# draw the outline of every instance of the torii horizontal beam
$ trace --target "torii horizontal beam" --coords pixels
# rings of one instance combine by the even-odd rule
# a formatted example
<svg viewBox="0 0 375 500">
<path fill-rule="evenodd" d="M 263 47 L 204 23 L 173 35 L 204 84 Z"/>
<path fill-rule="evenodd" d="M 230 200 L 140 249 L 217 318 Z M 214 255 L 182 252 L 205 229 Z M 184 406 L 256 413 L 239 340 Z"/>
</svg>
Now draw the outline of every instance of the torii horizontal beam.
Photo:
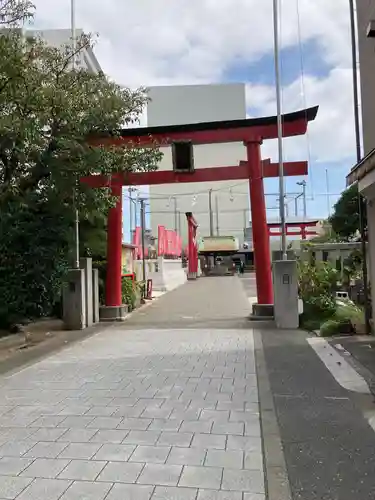
<svg viewBox="0 0 375 500">
<path fill-rule="evenodd" d="M 194 145 L 236 142 L 244 143 L 261 140 L 274 139 L 278 137 L 277 116 L 199 123 L 195 124 L 149 127 L 144 127 L 124 129 L 112 134 L 91 136 L 89 140 L 92 144 L 105 145 L 116 145 L 149 146 L 155 143 L 160 146 L 165 146 L 177 141 L 191 141 Z M 290 137 L 306 134 L 308 122 L 315 120 L 318 110 L 318 106 L 282 115 L 282 127 L 283 137 Z"/>
<path fill-rule="evenodd" d="M 235 180 L 247 180 L 249 176 L 248 166 L 246 161 L 241 161 L 239 166 L 212 167 L 197 169 L 192 173 L 179 174 L 173 171 L 164 171 L 160 170 L 151 172 L 126 173 L 112 177 L 112 183 L 107 177 L 96 175 L 82 178 L 83 182 L 94 188 L 104 187 L 115 184 L 125 186 L 158 185 L 162 184 L 185 183 L 208 182 Z M 284 176 L 300 176 L 307 175 L 308 171 L 308 162 L 304 161 L 298 162 L 284 162 Z M 263 160 L 263 178 L 278 177 L 279 165 L 268 160 Z"/>
</svg>

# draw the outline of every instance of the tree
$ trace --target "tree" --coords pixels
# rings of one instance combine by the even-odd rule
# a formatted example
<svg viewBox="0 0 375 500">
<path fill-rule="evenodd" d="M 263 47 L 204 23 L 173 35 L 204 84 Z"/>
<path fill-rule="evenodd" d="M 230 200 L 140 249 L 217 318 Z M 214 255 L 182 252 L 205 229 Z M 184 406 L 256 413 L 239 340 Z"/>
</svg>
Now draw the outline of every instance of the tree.
<svg viewBox="0 0 375 500">
<path fill-rule="evenodd" d="M 0 211 L 0 224 L 2 235 L 0 239 L 0 328 L 6 328 L 25 320 L 52 314 L 55 305 L 60 299 L 62 281 L 68 268 L 68 256 L 72 238 L 72 233 L 70 229 L 72 222 L 71 212 L 66 208 L 62 210 L 60 206 L 40 197 L 35 193 L 27 198 L 27 203 L 20 203 L 16 199 L 7 204 L 7 210 Z"/>
<path fill-rule="evenodd" d="M 11 26 L 17 25 L 21 22 L 31 18 L 33 13 L 34 7 L 33 3 L 29 0 L 0 0 L 0 25 Z"/>
<path fill-rule="evenodd" d="M 118 172 L 155 169 L 161 155 L 157 147 L 137 147 L 99 146 L 90 141 L 90 137 L 115 133 L 123 126 L 136 122 L 147 100 L 144 89 L 131 90 L 120 86 L 109 80 L 102 74 L 94 75 L 82 70 L 70 70 L 74 55 L 68 45 L 64 50 L 48 47 L 40 40 L 24 41 L 14 32 L 0 37 L 0 78 L 3 83 L 0 87 L 0 204 L 13 195 L 24 197 L 28 192 L 43 191 L 56 195 L 62 202 L 71 202 L 72 192 L 78 188 L 82 207 L 88 200 L 95 201 L 109 199 L 105 190 L 98 190 L 92 193 L 78 182 L 81 177 L 94 174 L 108 175 Z M 77 46 L 77 53 L 92 42 L 89 37 L 82 37 Z"/>
<path fill-rule="evenodd" d="M 103 74 L 95 75 L 74 67 L 73 61 L 79 52 L 92 44 L 90 36 L 83 36 L 78 40 L 75 53 L 70 46 L 59 49 L 49 47 L 39 39 L 25 40 L 17 30 L 10 29 L 0 33 L 0 239 L 2 243 L 0 250 L 0 314 L 9 316 L 5 321 L 17 321 L 26 315 L 33 317 L 48 314 L 58 297 L 63 275 L 67 267 L 73 224 L 74 200 L 79 209 L 82 222 L 81 233 L 85 241 L 83 252 L 90 254 L 100 253 L 104 250 L 99 244 L 100 235 L 104 233 L 107 211 L 114 201 L 108 189 L 91 189 L 80 182 L 81 177 L 97 174 L 108 176 L 129 171 L 154 170 L 162 157 L 157 145 L 145 148 L 136 145 L 124 147 L 99 145 L 98 137 L 117 134 L 120 129 L 136 122 L 147 100 L 145 89 L 132 90 L 118 85 Z M 31 4 L 26 0 L 0 0 L 0 22 L 14 24 L 30 15 Z"/>
<path fill-rule="evenodd" d="M 354 184 L 344 191 L 337 202 L 334 207 L 334 212 L 329 221 L 335 234 L 342 240 L 346 241 L 352 239 L 356 234 L 360 227 L 359 220 L 359 196 L 357 184 Z"/>
</svg>

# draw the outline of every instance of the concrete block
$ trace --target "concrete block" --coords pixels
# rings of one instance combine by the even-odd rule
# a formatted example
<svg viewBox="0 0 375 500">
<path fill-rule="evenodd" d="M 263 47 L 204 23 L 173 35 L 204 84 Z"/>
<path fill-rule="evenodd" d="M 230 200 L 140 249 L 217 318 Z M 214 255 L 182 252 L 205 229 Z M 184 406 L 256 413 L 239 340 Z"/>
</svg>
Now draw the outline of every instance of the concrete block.
<svg viewBox="0 0 375 500">
<path fill-rule="evenodd" d="M 250 317 L 250 319 L 255 321 L 264 320 L 266 321 L 271 320 L 274 318 L 274 305 L 272 304 L 263 304 L 253 303 L 252 306 L 252 313 Z"/>
<path fill-rule="evenodd" d="M 100 322 L 119 322 L 124 321 L 127 315 L 128 311 L 128 305 L 122 305 L 120 306 L 101 306 L 99 311 L 100 313 Z"/>
<path fill-rule="evenodd" d="M 85 274 L 83 269 L 72 269 L 68 271 L 67 282 L 63 290 L 63 319 L 65 326 L 68 330 L 80 330 L 86 328 L 86 309 Z"/>
</svg>

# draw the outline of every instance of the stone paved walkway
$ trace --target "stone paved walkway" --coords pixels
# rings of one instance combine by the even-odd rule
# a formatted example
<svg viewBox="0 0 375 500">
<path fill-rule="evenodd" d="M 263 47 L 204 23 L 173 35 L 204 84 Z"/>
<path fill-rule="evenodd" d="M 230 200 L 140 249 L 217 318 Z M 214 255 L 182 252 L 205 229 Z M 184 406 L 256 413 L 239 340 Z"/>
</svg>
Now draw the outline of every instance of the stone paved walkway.
<svg viewBox="0 0 375 500">
<path fill-rule="evenodd" d="M 165 296 L 141 316 L 122 326 L 105 331 L 0 381 L 0 499 L 37 500 L 264 500 L 264 477 L 253 335 L 250 329 L 231 327 L 231 321 L 242 323 L 247 307 L 247 300 L 236 278 L 209 278 L 194 286 L 189 285 Z M 162 328 L 160 316 L 167 325 L 169 313 L 174 322 L 182 307 L 177 312 L 171 308 L 179 294 L 191 298 L 188 315 L 199 314 L 201 318 L 215 317 L 220 328 L 193 328 L 189 321 L 186 329 L 182 318 L 180 328 Z M 153 318 L 159 319 L 158 329 L 151 329 Z M 206 297 L 215 287 L 219 293 Z"/>
</svg>

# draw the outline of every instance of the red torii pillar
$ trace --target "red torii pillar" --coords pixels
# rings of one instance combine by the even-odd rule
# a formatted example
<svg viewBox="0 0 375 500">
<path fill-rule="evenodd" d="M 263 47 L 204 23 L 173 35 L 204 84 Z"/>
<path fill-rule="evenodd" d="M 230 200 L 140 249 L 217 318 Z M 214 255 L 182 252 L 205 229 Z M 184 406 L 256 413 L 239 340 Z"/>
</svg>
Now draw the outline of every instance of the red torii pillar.
<svg viewBox="0 0 375 500">
<path fill-rule="evenodd" d="M 187 278 L 190 280 L 196 279 L 198 274 L 198 251 L 197 240 L 196 240 L 198 224 L 197 223 L 191 212 L 187 212 L 186 214 L 188 226 L 188 271 Z"/>
<path fill-rule="evenodd" d="M 261 152 L 260 148 L 262 139 L 246 143 L 249 174 L 250 200 L 253 238 L 254 244 L 254 255 L 256 274 L 257 300 L 259 304 L 266 305 L 273 304 L 273 293 L 270 246 L 269 235 L 266 214 L 266 209 L 263 180 Z"/>
<path fill-rule="evenodd" d="M 116 197 L 117 201 L 115 207 L 110 209 L 108 213 L 107 234 L 107 270 L 105 288 L 106 294 L 105 298 L 106 306 L 116 307 L 122 305 L 122 288 L 121 284 L 122 266 L 122 185 L 112 185 L 112 195 Z"/>
</svg>

